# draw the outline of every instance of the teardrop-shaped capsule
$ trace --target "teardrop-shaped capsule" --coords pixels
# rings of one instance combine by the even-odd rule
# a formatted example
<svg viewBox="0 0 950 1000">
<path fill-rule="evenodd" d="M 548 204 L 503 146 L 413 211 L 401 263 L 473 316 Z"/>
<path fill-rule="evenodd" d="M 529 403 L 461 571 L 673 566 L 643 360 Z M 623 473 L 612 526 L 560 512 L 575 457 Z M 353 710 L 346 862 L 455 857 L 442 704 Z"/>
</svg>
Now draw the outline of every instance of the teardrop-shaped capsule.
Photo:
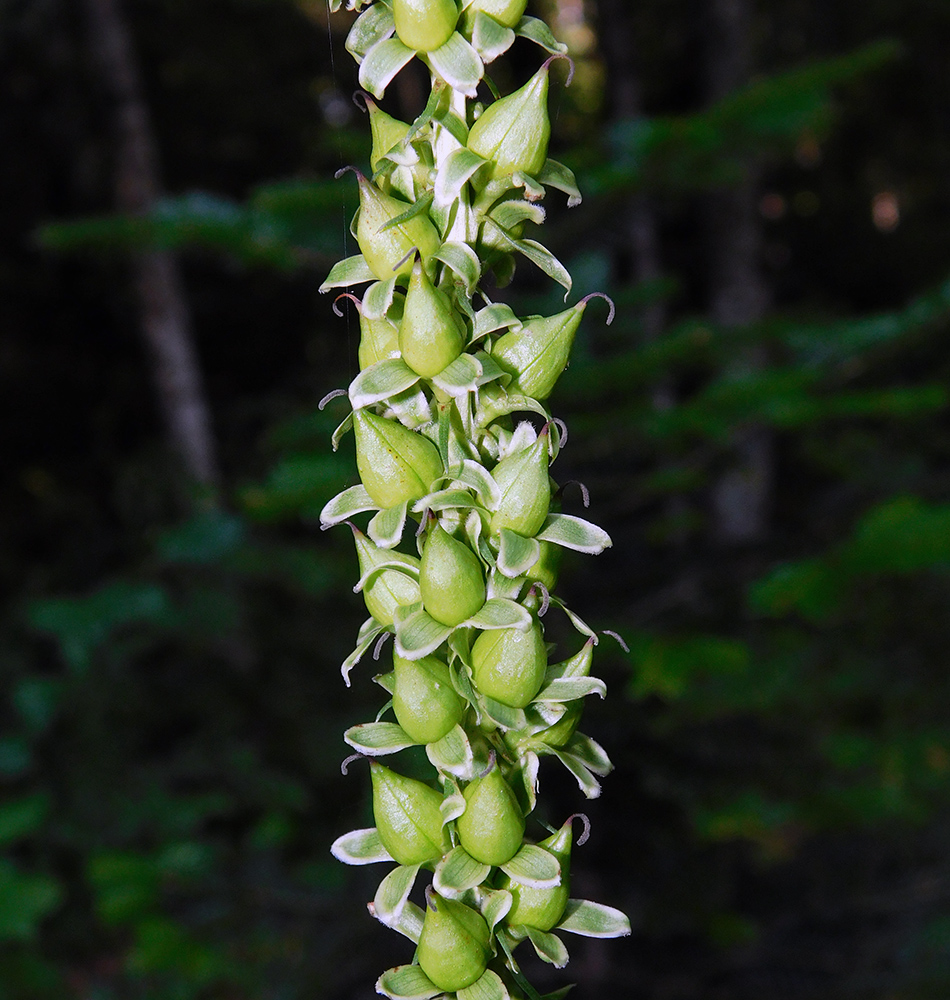
<svg viewBox="0 0 950 1000">
<path fill-rule="evenodd" d="M 420 577 L 420 588 L 423 604 L 428 614 L 438 622 L 453 627 L 473 616 L 486 601 L 486 586 L 482 565 L 468 545 L 448 534 L 439 524 L 429 532 L 422 555 Z"/>
<path fill-rule="evenodd" d="M 411 661 L 394 654 L 395 686 L 393 697 L 393 709 L 399 725 L 417 743 L 427 744 L 440 740 L 462 720 L 466 702 L 457 694 L 451 683 L 448 666 L 433 656 Z"/>
<path fill-rule="evenodd" d="M 360 206 L 357 224 L 357 241 L 364 258 L 378 280 L 388 280 L 396 274 L 409 273 L 412 267 L 412 258 L 407 257 L 415 247 L 425 259 L 440 248 L 441 242 L 438 232 L 426 213 L 421 213 L 402 223 L 382 229 L 389 221 L 405 213 L 411 206 L 405 202 L 381 191 L 363 176 L 358 174 L 360 197 Z"/>
<path fill-rule="evenodd" d="M 492 349 L 492 354 L 500 367 L 514 377 L 508 388 L 509 392 L 519 392 L 537 400 L 547 399 L 567 365 L 572 344 L 587 304 L 582 301 L 570 309 L 551 317 L 535 317 L 525 322 L 520 330 L 507 333 L 497 340 Z"/>
<path fill-rule="evenodd" d="M 406 363 L 423 378 L 431 378 L 440 372 L 459 356 L 464 345 L 466 332 L 465 327 L 449 296 L 430 282 L 419 258 L 413 266 L 398 335 L 399 348 Z"/>
<path fill-rule="evenodd" d="M 377 319 L 370 319 L 361 315 L 360 322 L 361 337 L 358 353 L 359 366 L 362 370 L 380 361 L 400 356 L 398 337 L 398 326 L 385 316 Z"/>
<path fill-rule="evenodd" d="M 513 28 L 517 25 L 524 13 L 527 6 L 527 0 L 474 0 L 465 9 L 463 17 L 465 30 L 470 33 L 474 25 L 475 17 L 478 12 L 484 12 L 506 27 Z"/>
<path fill-rule="evenodd" d="M 550 135 L 550 122 L 547 109 L 549 69 L 546 63 L 522 88 L 490 105 L 472 126 L 468 139 L 468 148 L 489 162 L 488 170 L 492 179 L 508 176 L 517 171 L 532 175 L 538 174 L 546 162 Z"/>
<path fill-rule="evenodd" d="M 499 887 L 511 892 L 513 900 L 512 907 L 506 917 L 506 922 L 511 926 L 524 925 L 544 931 L 549 931 L 560 921 L 569 898 L 570 863 L 572 842 L 572 817 L 556 833 L 538 844 L 557 858 L 561 869 L 561 882 L 553 888 L 542 889 L 526 886 L 511 880 L 506 876 Z"/>
<path fill-rule="evenodd" d="M 420 563 L 415 557 L 394 551 L 381 549 L 354 526 L 353 531 L 362 578 L 376 566 L 386 563 L 398 562 L 406 566 L 412 575 L 393 569 L 383 569 L 373 574 L 364 585 L 362 593 L 368 611 L 379 624 L 388 627 L 393 625 L 395 612 L 398 607 L 413 604 L 421 599 L 419 586 L 414 576 L 418 574 Z"/>
<path fill-rule="evenodd" d="M 358 409 L 353 412 L 357 465 L 361 479 L 372 500 L 382 509 L 421 499 L 430 491 L 430 484 L 443 473 L 443 466 L 437 449 L 431 441 L 394 420 L 382 417 L 365 409 Z"/>
<path fill-rule="evenodd" d="M 472 646 L 472 665 L 475 684 L 482 693 L 511 707 L 523 708 L 531 702 L 539 691 L 544 678 L 547 663 L 546 650 L 540 625 L 536 619 L 525 632 L 515 628 L 484 631 Z"/>
<path fill-rule="evenodd" d="M 460 842 L 467 853 L 484 864 L 503 865 L 521 849 L 525 827 L 524 817 L 511 788 L 496 763 L 486 775 L 475 778 L 463 791 L 466 804 L 465 812 L 455 821 Z"/>
<path fill-rule="evenodd" d="M 527 581 L 541 583 L 549 592 L 554 590 L 557 581 L 562 550 L 561 546 L 544 541 L 539 541 L 540 551 L 539 559 L 529 569 L 526 574 Z"/>
<path fill-rule="evenodd" d="M 371 98 L 363 96 L 370 119 L 372 139 L 372 147 L 370 161 L 372 169 L 374 173 L 380 168 L 382 158 L 396 147 L 406 136 L 410 130 L 410 125 L 393 117 L 382 110 Z"/>
<path fill-rule="evenodd" d="M 491 533 L 497 533 L 504 527 L 527 537 L 532 537 L 540 530 L 549 512 L 551 493 L 548 471 L 549 457 L 548 453 L 549 435 L 546 427 L 533 444 L 502 459 L 492 470 L 492 474 L 499 488 L 500 500 L 491 518 Z"/>
<path fill-rule="evenodd" d="M 483 975 L 488 963 L 490 934 L 488 926 L 481 914 L 460 902 L 442 897 L 431 890 L 427 895 L 427 907 L 416 955 L 416 959 L 423 971 L 433 984 L 441 990 L 451 992 L 463 989 L 473 984 Z"/>
<path fill-rule="evenodd" d="M 440 808 L 443 798 L 441 794 L 420 781 L 401 775 L 372 760 L 371 765 L 374 816 L 380 839 L 388 852 L 400 865 L 413 865 L 436 861 L 452 847 L 444 827 Z"/>
<path fill-rule="evenodd" d="M 392 0 L 391 4 L 395 21 L 397 35 L 404 45 L 417 51 L 428 52 L 439 48 L 448 41 L 457 24 L 459 13 L 455 0 Z"/>
</svg>

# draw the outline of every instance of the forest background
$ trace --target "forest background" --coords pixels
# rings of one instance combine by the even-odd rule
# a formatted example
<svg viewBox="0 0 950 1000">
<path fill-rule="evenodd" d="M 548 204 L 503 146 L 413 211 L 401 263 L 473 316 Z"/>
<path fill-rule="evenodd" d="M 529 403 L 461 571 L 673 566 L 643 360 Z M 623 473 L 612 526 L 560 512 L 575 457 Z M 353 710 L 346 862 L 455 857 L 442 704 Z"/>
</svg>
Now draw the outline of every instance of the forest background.
<svg viewBox="0 0 950 1000">
<path fill-rule="evenodd" d="M 537 0 L 578 64 L 573 87 L 554 86 L 555 156 L 575 168 L 586 201 L 570 211 L 551 200 L 544 239 L 574 272 L 576 296 L 605 290 L 618 302 L 618 320 L 608 329 L 590 312 L 553 404 L 575 438 L 556 477 L 584 482 L 615 547 L 597 559 L 572 559 L 564 585 L 595 626 L 621 632 L 631 650 L 601 648 L 611 699 L 589 706 L 585 724 L 618 765 L 588 809 L 595 833 L 575 859 L 575 890 L 630 912 L 635 933 L 624 942 L 578 942 L 569 969 L 579 1000 L 609 995 L 637 1000 L 934 1000 L 950 995 L 950 613 L 950 62 L 950 5 L 930 0 Z M 400 941 L 367 916 L 373 872 L 341 868 L 327 853 L 334 836 L 369 819 L 368 781 L 339 775 L 343 731 L 374 705 L 371 665 L 347 692 L 337 669 L 362 616 L 348 532 L 319 534 L 317 512 L 354 474 L 351 449 L 329 450 L 337 412 L 315 403 L 356 373 L 356 323 L 316 292 L 331 264 L 347 252 L 355 186 L 332 172 L 368 160 L 369 132 L 343 43 L 351 15 L 328 16 L 321 0 L 8 0 L 0 9 L 0 455 L 0 663 L 0 998 L 15 1000 L 276 1000 L 369 998 L 377 969 L 409 959 Z M 524 261 L 507 295 L 522 313 L 558 310 L 551 283 Z M 582 806 L 571 779 L 541 768 L 553 822 Z M 410 121 L 421 109 L 428 83 L 405 72 L 386 107 Z M 503 93 L 527 78 L 533 54 L 516 46 L 496 80 Z M 544 968 L 531 971 L 541 987 L 565 981 Z"/>
</svg>

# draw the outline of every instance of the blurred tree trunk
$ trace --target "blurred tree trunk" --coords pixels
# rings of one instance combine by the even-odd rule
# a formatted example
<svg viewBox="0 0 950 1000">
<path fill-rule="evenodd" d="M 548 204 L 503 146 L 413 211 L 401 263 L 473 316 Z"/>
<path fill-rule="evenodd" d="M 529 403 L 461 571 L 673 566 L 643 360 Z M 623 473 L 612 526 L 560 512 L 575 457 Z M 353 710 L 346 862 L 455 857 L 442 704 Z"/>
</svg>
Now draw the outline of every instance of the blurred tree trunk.
<svg viewBox="0 0 950 1000">
<path fill-rule="evenodd" d="M 710 287 L 710 311 L 713 321 L 724 327 L 746 326 L 762 319 L 769 304 L 769 290 L 761 272 L 762 234 L 757 213 L 759 169 L 750 161 L 740 186 L 709 195 L 707 217 Z M 774 445 L 771 433 L 763 427 L 751 427 L 737 434 L 731 442 L 732 464 L 718 479 L 712 490 L 713 521 L 712 528 L 715 539 L 724 544 L 739 544 L 759 541 L 767 535 L 774 473 Z M 706 0 L 707 26 L 706 89 L 709 104 L 718 101 L 748 81 L 751 64 L 751 40 L 754 11 L 752 0 Z M 765 359 L 761 348 L 750 348 L 734 359 L 729 370 L 737 376 L 762 367 Z"/>
<path fill-rule="evenodd" d="M 152 373 L 168 433 L 191 481 L 212 492 L 219 480 L 216 451 L 198 358 L 193 339 L 191 319 L 178 263 L 173 253 L 157 250 L 137 252 L 132 261 L 139 308 L 141 331 L 151 359 Z M 91 41 L 114 112 L 116 208 L 122 213 L 134 214 L 147 212 L 161 192 L 158 157 L 131 37 L 118 0 L 83 0 Z"/>
</svg>

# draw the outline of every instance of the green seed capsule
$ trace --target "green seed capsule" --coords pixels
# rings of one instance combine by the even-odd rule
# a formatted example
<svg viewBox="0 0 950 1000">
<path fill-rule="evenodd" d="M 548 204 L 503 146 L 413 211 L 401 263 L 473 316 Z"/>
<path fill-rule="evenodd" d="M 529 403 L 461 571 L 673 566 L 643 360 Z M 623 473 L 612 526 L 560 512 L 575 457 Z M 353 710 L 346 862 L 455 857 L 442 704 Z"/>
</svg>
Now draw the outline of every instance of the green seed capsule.
<svg viewBox="0 0 950 1000">
<path fill-rule="evenodd" d="M 486 695 L 511 707 L 522 708 L 528 705 L 538 693 L 544 678 L 547 660 L 540 624 L 535 620 L 526 632 L 514 628 L 484 631 L 472 646 L 472 663 L 475 685 Z"/>
<path fill-rule="evenodd" d="M 419 585 L 413 577 L 394 569 L 383 569 L 372 576 L 364 586 L 362 592 L 368 611 L 379 624 L 388 627 L 393 625 L 395 612 L 398 607 L 415 603 L 421 599 Z M 418 559 L 392 550 L 382 550 L 355 527 L 353 531 L 359 563 L 361 577 L 366 575 L 373 567 L 386 562 L 396 561 L 405 565 L 408 569 L 418 572 L 420 564 Z"/>
<path fill-rule="evenodd" d="M 393 0 L 392 5 L 396 28 L 396 33 L 404 45 L 417 51 L 428 52 L 439 48 L 448 41 L 455 29 L 458 19 L 458 9 L 455 0 Z"/>
<path fill-rule="evenodd" d="M 586 307 L 586 302 L 581 302 L 570 309 L 551 317 L 539 317 L 526 321 L 521 329 L 505 334 L 496 341 L 491 353 L 502 369 L 515 377 L 508 387 L 509 392 L 519 392 L 540 401 L 547 398 L 567 365 L 573 340 Z"/>
<path fill-rule="evenodd" d="M 411 207 L 408 203 L 384 193 L 359 173 L 360 207 L 357 225 L 357 242 L 368 265 L 379 280 L 388 280 L 396 274 L 410 273 L 412 266 L 411 257 L 400 264 L 415 247 L 425 259 L 440 248 L 441 240 L 436 229 L 425 213 L 419 214 L 404 222 L 380 231 L 391 219 L 401 215 Z"/>
<path fill-rule="evenodd" d="M 388 852 L 400 865 L 414 865 L 438 861 L 452 846 L 442 823 L 440 808 L 443 798 L 441 794 L 423 783 L 399 774 L 373 761 L 371 765 L 374 816 L 380 839 Z"/>
<path fill-rule="evenodd" d="M 513 903 L 505 921 L 511 926 L 524 925 L 544 931 L 549 931 L 560 921 L 569 898 L 569 883 L 572 840 L 572 820 L 568 820 L 557 833 L 543 841 L 539 845 L 555 856 L 561 865 L 561 880 L 559 885 L 548 889 L 533 888 L 511 881 L 506 875 L 500 887 L 512 893 Z"/>
<path fill-rule="evenodd" d="M 397 721 L 406 733 L 416 742 L 427 744 L 440 740 L 461 721 L 466 703 L 452 687 L 447 664 L 433 657 L 426 657 L 412 662 L 394 654 L 395 686 L 393 706 Z"/>
<path fill-rule="evenodd" d="M 506 27 L 514 28 L 518 23 L 523 15 L 527 6 L 527 0 L 475 0 L 466 8 L 463 15 L 465 30 L 470 33 L 474 25 L 475 17 L 478 12 L 484 12 Z"/>
<path fill-rule="evenodd" d="M 532 445 L 501 460 L 491 472 L 499 487 L 501 495 L 500 502 L 491 519 L 491 531 L 496 534 L 504 527 L 527 537 L 532 537 L 540 530 L 549 512 L 551 492 L 548 470 L 549 457 L 548 452 L 549 436 L 546 428 Z"/>
<path fill-rule="evenodd" d="M 410 125 L 391 116 L 380 108 L 371 98 L 364 97 L 367 110 L 369 114 L 372 138 L 372 148 L 370 160 L 371 166 L 374 173 L 380 168 L 382 158 L 391 151 L 405 138 L 410 129 Z"/>
<path fill-rule="evenodd" d="M 441 990 L 451 992 L 466 988 L 480 979 L 488 965 L 490 932 L 483 917 L 475 910 L 459 902 L 441 897 L 433 891 L 427 894 L 428 903 L 416 955 L 419 965 L 433 984 Z"/>
<path fill-rule="evenodd" d="M 489 162 L 491 179 L 508 176 L 517 171 L 532 175 L 539 173 L 546 162 L 550 133 L 550 122 L 547 110 L 549 71 L 546 63 L 522 88 L 490 105 L 472 126 L 468 140 L 468 148 Z"/>
<path fill-rule="evenodd" d="M 464 325 L 447 294 L 433 285 L 426 274 L 421 262 L 417 259 L 413 267 L 398 336 L 399 348 L 406 363 L 423 378 L 430 378 L 436 375 L 459 356 L 464 345 L 466 332 Z"/>
<path fill-rule="evenodd" d="M 429 492 L 431 482 L 443 474 L 443 466 L 436 446 L 421 434 L 411 431 L 396 421 L 382 417 L 365 409 L 359 409 L 353 412 L 357 465 L 361 479 L 372 500 L 383 509 L 420 499 Z"/>
<path fill-rule="evenodd" d="M 361 316 L 360 322 L 361 336 L 358 354 L 359 365 L 362 370 L 380 361 L 400 357 L 397 326 L 387 318 L 371 319 Z"/>
<path fill-rule="evenodd" d="M 526 573 L 526 580 L 543 584 L 549 592 L 553 590 L 557 581 L 562 548 L 546 541 L 540 541 L 540 555 L 538 560 Z"/>
<path fill-rule="evenodd" d="M 496 764 L 487 775 L 475 778 L 463 791 L 467 809 L 455 822 L 460 842 L 469 855 L 484 864 L 501 865 L 510 860 L 521 847 L 525 828 L 524 817 L 511 788 Z"/>
<path fill-rule="evenodd" d="M 447 626 L 459 625 L 477 612 L 486 601 L 486 585 L 482 566 L 474 552 L 463 542 L 451 537 L 440 525 L 436 525 L 427 538 L 421 559 L 420 588 L 424 608 L 432 618 Z"/>
</svg>

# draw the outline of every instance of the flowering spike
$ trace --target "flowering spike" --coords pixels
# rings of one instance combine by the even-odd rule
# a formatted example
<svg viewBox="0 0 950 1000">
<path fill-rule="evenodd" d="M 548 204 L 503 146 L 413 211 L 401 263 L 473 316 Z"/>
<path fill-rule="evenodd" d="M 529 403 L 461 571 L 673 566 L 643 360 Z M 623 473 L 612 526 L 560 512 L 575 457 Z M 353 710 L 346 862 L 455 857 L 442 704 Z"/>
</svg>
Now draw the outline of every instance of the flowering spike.
<svg viewBox="0 0 950 1000">
<path fill-rule="evenodd" d="M 611 763 L 598 745 L 578 731 L 586 696 L 607 691 L 591 670 L 598 635 L 554 595 L 561 548 L 596 554 L 611 544 L 606 532 L 584 519 L 551 510 L 560 495 L 548 469 L 567 442 L 567 428 L 545 404 L 565 366 L 582 317 L 592 298 L 611 300 L 597 292 L 554 316 L 520 319 L 503 302 L 472 303 L 489 271 L 501 287 L 509 281 L 519 252 L 569 290 L 571 275 L 540 243 L 523 239 L 525 223 L 543 224 L 545 184 L 580 199 L 572 171 L 547 159 L 549 58 L 524 86 L 477 115 L 470 102 L 489 64 L 521 34 L 553 53 L 563 48 L 540 21 L 523 18 L 526 0 L 379 0 L 357 32 L 361 84 L 377 96 L 416 54 L 432 73 L 432 95 L 412 127 L 390 116 L 364 93 L 357 96 L 371 119 L 373 181 L 356 171 L 361 205 L 352 227 L 362 252 L 333 267 L 323 290 L 370 282 L 361 302 L 347 291 L 360 316 L 359 374 L 346 392 L 353 410 L 334 432 L 333 445 L 352 427 L 360 479 L 324 506 L 321 525 L 351 523 L 360 571 L 357 587 L 370 613 L 342 670 L 344 678 L 370 649 L 377 660 L 387 639 L 394 637 L 393 670 L 376 679 L 393 697 L 372 722 L 351 728 L 345 738 L 370 758 L 376 827 L 338 837 L 331 851 L 347 864 L 394 860 L 400 867 L 385 877 L 369 912 L 419 943 L 413 962 L 382 974 L 376 988 L 392 997 L 455 995 L 462 1000 L 537 997 L 511 952 L 527 936 L 541 956 L 561 968 L 569 957 L 553 928 L 606 937 L 630 932 L 620 911 L 585 900 L 568 901 L 573 817 L 539 845 L 526 838 L 526 821 L 536 806 L 539 757 L 555 757 L 567 766 L 586 796 L 595 797 Z M 577 653 L 551 664 L 540 617 L 555 604 L 585 638 Z M 422 744 L 439 784 L 414 780 L 376 762 L 375 755 L 395 752 Z M 407 900 L 420 865 L 433 870 L 425 914 Z M 420 559 L 399 550 L 414 535 Z M 374 511 L 368 529 L 346 521 Z M 542 417 L 539 426 L 513 416 L 519 412 Z M 348 10 L 369 7 L 373 0 L 348 0 Z M 396 722 L 380 721 L 391 704 Z"/>
</svg>

